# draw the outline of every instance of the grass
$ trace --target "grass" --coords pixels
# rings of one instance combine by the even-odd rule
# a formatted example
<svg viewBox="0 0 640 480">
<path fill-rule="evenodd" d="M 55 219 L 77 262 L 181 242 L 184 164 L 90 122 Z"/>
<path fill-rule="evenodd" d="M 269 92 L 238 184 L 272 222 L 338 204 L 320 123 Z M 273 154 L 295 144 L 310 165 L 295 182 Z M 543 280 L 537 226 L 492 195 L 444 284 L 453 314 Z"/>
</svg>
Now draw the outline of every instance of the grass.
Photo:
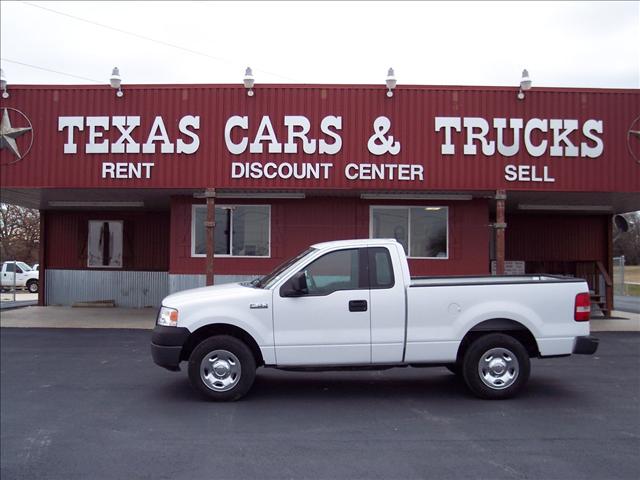
<svg viewBox="0 0 640 480">
<path fill-rule="evenodd" d="M 637 265 L 633 266 L 625 266 L 624 274 L 625 276 L 625 282 L 627 282 L 640 283 L 640 265 Z"/>
<path fill-rule="evenodd" d="M 634 296 L 640 296 L 640 265 L 634 265 L 632 266 L 624 266 L 624 279 L 625 283 L 624 288 L 624 294 Z M 619 267 L 614 267 L 614 276 L 617 280 L 620 278 L 621 272 Z"/>
</svg>

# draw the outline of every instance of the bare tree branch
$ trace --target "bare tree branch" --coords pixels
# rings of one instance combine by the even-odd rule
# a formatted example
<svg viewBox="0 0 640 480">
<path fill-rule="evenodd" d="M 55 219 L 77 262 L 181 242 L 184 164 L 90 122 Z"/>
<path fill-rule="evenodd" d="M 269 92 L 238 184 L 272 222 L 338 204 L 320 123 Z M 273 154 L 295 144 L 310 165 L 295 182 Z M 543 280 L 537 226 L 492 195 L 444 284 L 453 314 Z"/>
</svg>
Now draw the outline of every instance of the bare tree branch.
<svg viewBox="0 0 640 480">
<path fill-rule="evenodd" d="M 0 258 L 2 261 L 9 260 L 19 260 L 31 265 L 38 262 L 39 252 L 39 237 L 40 233 L 39 220 L 39 211 L 9 204 L 0 204 Z"/>
</svg>

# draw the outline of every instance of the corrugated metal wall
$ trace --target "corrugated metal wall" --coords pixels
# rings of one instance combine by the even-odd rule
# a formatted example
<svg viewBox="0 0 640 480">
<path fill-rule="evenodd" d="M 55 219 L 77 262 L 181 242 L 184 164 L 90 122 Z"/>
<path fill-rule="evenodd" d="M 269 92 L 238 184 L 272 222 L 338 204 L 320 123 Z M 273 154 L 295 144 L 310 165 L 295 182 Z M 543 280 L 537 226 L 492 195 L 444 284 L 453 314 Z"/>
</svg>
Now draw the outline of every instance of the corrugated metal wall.
<svg viewBox="0 0 640 480">
<path fill-rule="evenodd" d="M 124 221 L 123 236 L 123 270 L 156 271 L 167 271 L 169 266 L 169 212 L 133 212 L 113 211 L 109 212 L 67 211 L 48 211 L 45 229 L 46 268 L 57 269 L 87 269 L 87 259 L 88 223 L 91 220 L 120 220 Z"/>
<path fill-rule="evenodd" d="M 249 98 L 241 85 L 128 85 L 124 97 L 117 98 L 108 86 L 18 86 L 12 86 L 10 99 L 1 99 L 1 106 L 18 109 L 30 118 L 34 129 L 32 151 L 16 164 L 2 167 L 1 185 L 5 187 L 70 188 L 104 187 L 109 188 L 233 188 L 398 189 L 459 190 L 489 189 L 571 191 L 638 191 L 639 167 L 628 152 L 626 133 L 640 112 L 640 92 L 636 90 L 593 90 L 533 88 L 523 101 L 516 99 L 516 88 L 398 86 L 392 99 L 385 97 L 385 86 L 277 85 L 258 85 L 255 96 Z M 435 116 L 482 117 L 491 123 L 493 118 L 550 119 L 574 119 L 579 121 L 579 130 L 570 134 L 573 144 L 594 143 L 581 133 L 582 125 L 588 119 L 603 120 L 604 154 L 597 158 L 551 157 L 548 152 L 540 157 L 531 157 L 522 146 L 514 157 L 474 155 L 463 155 L 464 132 L 454 134 L 455 155 L 441 155 L 440 150 L 445 131 L 435 132 Z M 89 128 L 75 132 L 78 154 L 63 154 L 67 131 L 58 131 L 58 116 L 112 116 L 133 115 L 140 116 L 142 124 L 131 134 L 139 144 L 147 141 L 155 116 L 161 116 L 172 141 L 182 138 L 188 143 L 190 139 L 179 132 L 178 123 L 185 114 L 200 116 L 200 147 L 195 154 L 85 154 Z M 249 116 L 248 139 L 253 141 L 263 115 L 269 115 L 280 144 L 286 142 L 287 132 L 283 119 L 285 115 L 305 115 L 311 123 L 309 138 L 333 140 L 320 132 L 322 118 L 329 115 L 342 116 L 342 149 L 337 155 L 303 154 L 231 154 L 224 144 L 225 121 L 233 115 Z M 330 162 L 335 165 L 329 180 L 231 179 L 231 165 L 233 161 L 290 162 Z M 425 181 L 367 180 L 347 180 L 343 169 L 349 163 L 417 163 L 425 166 Z M 402 144 L 401 154 L 376 156 L 369 153 L 367 143 L 374 133 L 374 119 L 386 115 L 393 123 L 388 133 Z M 102 179 L 100 166 L 105 162 L 154 162 L 150 179 Z M 503 168 L 506 164 L 547 165 L 556 182 L 506 182 Z M 112 128 L 104 133 L 103 139 L 115 142 L 120 132 Z M 534 141 L 551 140 L 552 135 L 535 132 Z M 3 163 L 14 159 L 6 148 L 1 153 Z M 18 139 L 20 147 L 26 148 L 27 134 Z M 487 139 L 496 140 L 496 132 L 492 127 Z M 234 130 L 234 141 L 239 141 L 241 129 Z M 25 120 L 16 118 L 15 125 L 21 127 Z M 511 134 L 507 133 L 505 141 L 510 144 Z"/>
<path fill-rule="evenodd" d="M 46 305 L 71 305 L 77 302 L 83 302 L 107 300 L 113 300 L 117 306 L 139 308 L 160 306 L 161 301 L 168 293 L 168 272 L 162 272 L 66 270 L 48 269 L 44 271 L 46 276 Z"/>
<path fill-rule="evenodd" d="M 607 264 L 607 228 L 610 224 L 609 216 L 603 215 L 507 215 L 506 244 L 506 259 L 511 260 L 538 261 L 567 261 L 571 262 L 582 261 L 601 261 Z"/>
<path fill-rule="evenodd" d="M 360 238 L 369 238 L 370 205 L 400 205 L 449 206 L 449 260 L 436 259 L 409 260 L 413 275 L 451 275 L 488 273 L 489 263 L 489 204 L 487 200 L 459 201 L 367 201 L 356 198 L 314 197 L 298 200 L 266 199 L 244 200 L 217 200 L 217 204 L 271 204 L 271 258 L 248 258 L 218 257 L 214 258 L 214 272 L 223 275 L 237 275 L 266 274 L 285 261 L 298 254 L 312 244 L 332 240 Z M 205 271 L 205 258 L 191 258 L 191 210 L 194 198 L 176 195 L 171 202 L 171 256 L 169 272 L 173 274 L 197 274 Z"/>
<path fill-rule="evenodd" d="M 72 305 L 78 302 L 91 302 L 109 300 L 113 300 L 117 306 L 134 308 L 159 307 L 163 298 L 169 294 L 188 289 L 201 287 L 205 286 L 205 275 L 170 275 L 166 272 L 62 270 L 48 268 L 45 272 L 47 285 L 46 292 L 46 305 Z M 254 279 L 259 275 L 215 275 L 214 280 L 215 284 L 242 282 Z"/>
</svg>

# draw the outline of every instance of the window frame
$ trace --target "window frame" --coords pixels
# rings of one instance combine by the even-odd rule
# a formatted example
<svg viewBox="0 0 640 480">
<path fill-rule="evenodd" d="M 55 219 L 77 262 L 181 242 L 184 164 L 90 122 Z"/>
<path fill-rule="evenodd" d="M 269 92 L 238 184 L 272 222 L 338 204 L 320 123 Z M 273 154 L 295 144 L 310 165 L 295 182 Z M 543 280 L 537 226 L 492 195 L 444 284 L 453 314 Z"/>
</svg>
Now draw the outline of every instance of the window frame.
<svg viewBox="0 0 640 480">
<path fill-rule="evenodd" d="M 395 288 L 396 282 L 393 260 L 389 248 L 381 246 L 371 246 L 367 247 L 368 273 L 369 277 L 368 281 L 370 290 L 383 290 Z M 384 251 L 390 268 L 391 284 L 387 286 L 381 285 L 380 286 L 376 280 L 375 287 L 372 281 L 374 270 L 377 275 L 377 266 L 375 262 L 375 250 L 379 249 Z"/>
<path fill-rule="evenodd" d="M 233 230 L 234 214 L 232 209 L 230 218 L 230 233 L 229 237 L 230 249 L 230 254 L 214 254 L 214 258 L 248 258 L 252 259 L 259 258 L 271 258 L 272 209 L 270 204 L 217 204 L 214 208 L 222 208 L 233 209 L 235 207 L 267 207 L 268 215 L 268 251 L 267 255 L 233 255 Z M 207 204 L 192 204 L 191 213 L 191 258 L 206 258 L 206 253 L 202 254 L 195 253 L 196 244 L 195 240 L 196 228 L 196 209 L 204 209 L 206 214 Z"/>
<path fill-rule="evenodd" d="M 98 219 L 89 219 L 87 222 L 87 268 L 90 269 L 120 269 L 120 270 L 124 268 L 124 252 L 125 248 L 124 241 L 124 220 Z M 90 265 L 89 242 L 89 238 L 91 230 L 91 222 L 106 223 L 104 222 L 113 223 L 118 223 L 121 225 L 121 229 L 122 239 L 121 238 L 122 249 L 121 254 L 122 258 L 121 265 Z"/>
<path fill-rule="evenodd" d="M 369 238 L 374 239 L 379 237 L 373 237 L 373 210 L 377 208 L 390 209 L 401 209 L 408 210 L 407 240 L 408 252 L 406 252 L 408 259 L 448 260 L 450 259 L 450 237 L 449 233 L 450 223 L 450 207 L 443 205 L 369 205 Z M 411 256 L 411 208 L 436 208 L 445 209 L 446 213 L 446 256 L 427 257 Z"/>
<path fill-rule="evenodd" d="M 324 293 L 307 293 L 295 298 L 308 298 L 327 297 L 337 292 L 350 291 L 367 291 L 371 290 L 369 275 L 369 255 L 367 247 L 357 247 L 350 246 L 341 248 L 322 253 L 309 261 L 297 269 L 283 282 L 277 287 L 278 293 L 281 298 L 291 298 L 282 295 L 282 291 L 286 284 L 291 280 L 292 276 L 305 270 L 311 265 L 324 257 L 335 253 L 347 251 L 353 251 L 357 252 L 358 258 L 358 279 L 359 283 L 364 281 L 367 285 L 353 289 L 347 289 L 343 288 Z M 365 262 L 367 268 L 363 268 Z"/>
</svg>

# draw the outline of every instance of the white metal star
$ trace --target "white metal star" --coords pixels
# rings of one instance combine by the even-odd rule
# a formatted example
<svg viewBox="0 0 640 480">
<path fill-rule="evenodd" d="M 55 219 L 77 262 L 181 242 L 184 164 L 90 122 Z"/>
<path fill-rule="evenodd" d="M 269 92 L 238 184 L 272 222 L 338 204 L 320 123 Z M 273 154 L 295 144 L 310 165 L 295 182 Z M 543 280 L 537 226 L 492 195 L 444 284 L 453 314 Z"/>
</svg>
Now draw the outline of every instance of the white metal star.
<svg viewBox="0 0 640 480">
<path fill-rule="evenodd" d="M 13 128 L 10 121 L 7 108 L 5 108 L 0 123 L 0 149 L 8 148 L 18 159 L 22 159 L 15 139 L 33 129 L 30 127 L 25 127 Z"/>
</svg>

